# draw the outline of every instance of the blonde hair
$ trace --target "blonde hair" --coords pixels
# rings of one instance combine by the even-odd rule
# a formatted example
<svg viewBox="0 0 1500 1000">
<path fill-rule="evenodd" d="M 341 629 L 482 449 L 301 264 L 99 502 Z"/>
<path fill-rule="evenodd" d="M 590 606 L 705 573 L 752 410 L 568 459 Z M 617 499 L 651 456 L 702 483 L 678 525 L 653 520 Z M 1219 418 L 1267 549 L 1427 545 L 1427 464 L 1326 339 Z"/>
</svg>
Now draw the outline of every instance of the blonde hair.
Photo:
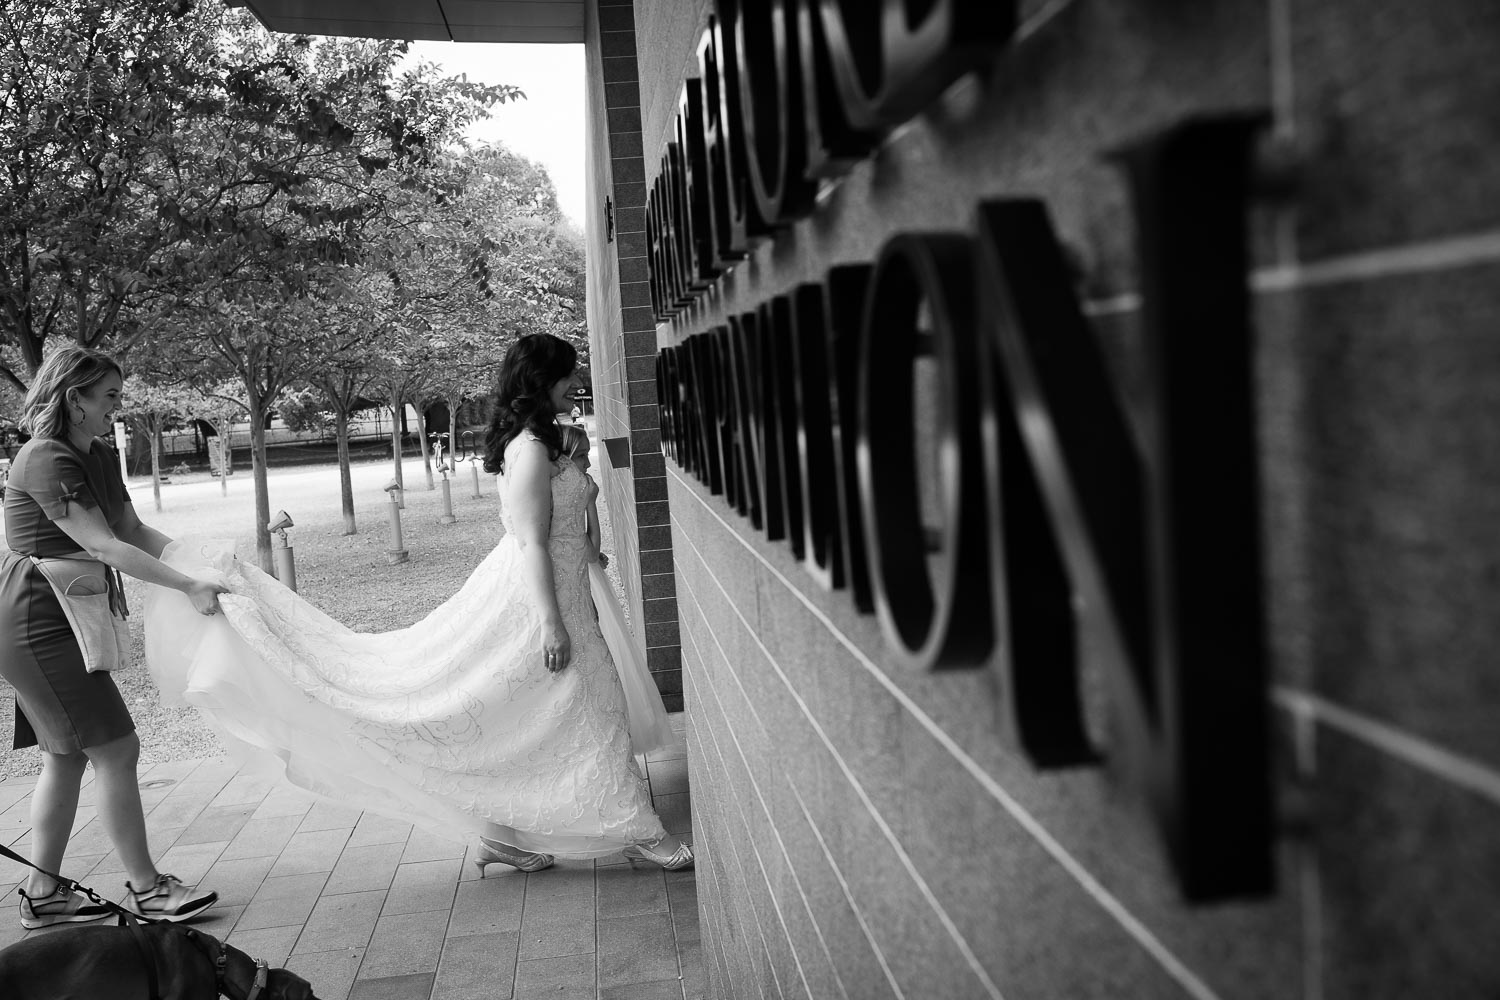
<svg viewBox="0 0 1500 1000">
<path fill-rule="evenodd" d="M 112 373 L 123 377 L 123 371 L 115 361 L 103 353 L 70 343 L 55 349 L 41 365 L 26 395 L 19 424 L 22 430 L 35 437 L 61 438 L 67 435 L 71 422 L 68 411 L 68 393 L 74 390 L 85 392 Z"/>
<path fill-rule="evenodd" d="M 589 447 L 589 439 L 586 431 L 576 425 L 559 423 L 562 438 L 563 452 L 571 459 L 579 458 L 579 452 L 586 454 Z"/>
</svg>

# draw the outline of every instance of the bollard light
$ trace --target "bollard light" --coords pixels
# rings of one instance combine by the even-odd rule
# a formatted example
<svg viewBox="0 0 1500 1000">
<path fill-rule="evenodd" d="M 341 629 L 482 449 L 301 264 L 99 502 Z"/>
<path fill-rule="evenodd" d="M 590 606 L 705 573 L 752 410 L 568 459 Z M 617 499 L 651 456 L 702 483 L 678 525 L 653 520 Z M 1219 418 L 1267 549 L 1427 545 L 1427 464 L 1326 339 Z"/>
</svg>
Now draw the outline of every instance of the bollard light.
<svg viewBox="0 0 1500 1000">
<path fill-rule="evenodd" d="M 294 526 L 294 522 L 286 511 L 280 510 L 267 525 L 268 530 L 273 533 L 272 543 L 274 567 L 278 580 L 294 592 L 298 591 L 295 568 L 294 550 L 290 543 L 285 530 Z"/>
<path fill-rule="evenodd" d="M 452 524 L 457 520 L 453 512 L 450 483 L 448 474 L 449 467 L 446 461 L 437 468 L 441 475 L 441 485 L 443 512 L 439 521 L 444 524 Z"/>
<path fill-rule="evenodd" d="M 469 459 L 472 476 L 473 486 L 473 499 L 483 499 L 483 494 L 481 488 L 479 469 L 480 462 L 479 458 L 476 454 Z"/>
<path fill-rule="evenodd" d="M 400 517 L 402 488 L 398 480 L 393 477 L 383 488 L 389 497 L 390 517 L 390 546 L 386 553 L 388 564 L 394 565 L 408 561 L 409 555 L 404 547 Z"/>
</svg>

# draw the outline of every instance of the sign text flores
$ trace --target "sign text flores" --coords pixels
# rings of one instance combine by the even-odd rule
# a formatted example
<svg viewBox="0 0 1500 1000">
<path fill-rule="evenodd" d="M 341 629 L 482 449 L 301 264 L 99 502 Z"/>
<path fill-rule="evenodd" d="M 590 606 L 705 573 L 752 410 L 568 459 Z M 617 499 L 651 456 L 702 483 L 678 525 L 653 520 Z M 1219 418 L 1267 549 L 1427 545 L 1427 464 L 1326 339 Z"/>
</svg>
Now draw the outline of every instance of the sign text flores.
<svg viewBox="0 0 1500 1000">
<path fill-rule="evenodd" d="M 1158 816 L 1185 896 L 1197 902 L 1270 891 L 1272 871 L 1266 680 L 1246 260 L 1247 175 L 1258 120 L 1238 117 L 1186 122 L 1119 154 L 1136 210 L 1149 388 L 1143 435 L 1131 428 L 1080 306 L 1044 205 L 1028 199 L 984 202 L 970 233 L 904 233 L 888 241 L 873 264 L 844 265 L 659 352 L 657 367 L 664 451 L 772 539 L 784 539 L 823 586 L 848 591 L 859 610 L 878 614 L 895 654 L 918 669 L 997 664 L 1011 737 L 1039 768 L 1094 762 L 1079 700 L 1079 648 L 1086 646 L 1109 677 L 1112 713 L 1110 764 Z M 701 80 L 691 80 L 648 207 L 653 298 L 659 319 L 677 314 L 760 239 L 810 212 L 816 178 L 846 166 L 1010 35 L 1010 6 L 990 0 L 930 0 L 916 19 L 901 0 L 855 7 L 827 0 L 774 0 L 750 10 L 723 1 L 700 49 Z M 932 425 L 932 471 L 918 461 L 917 419 Z M 936 371 L 930 401 L 914 398 L 914 371 Z"/>
</svg>

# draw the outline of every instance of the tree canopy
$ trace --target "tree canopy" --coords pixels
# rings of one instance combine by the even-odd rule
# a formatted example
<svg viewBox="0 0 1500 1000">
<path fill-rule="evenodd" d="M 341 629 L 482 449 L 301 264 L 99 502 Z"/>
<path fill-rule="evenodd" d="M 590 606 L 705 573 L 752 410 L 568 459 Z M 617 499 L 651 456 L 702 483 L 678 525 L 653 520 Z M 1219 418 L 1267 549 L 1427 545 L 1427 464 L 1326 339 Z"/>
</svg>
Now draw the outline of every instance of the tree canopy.
<svg viewBox="0 0 1500 1000">
<path fill-rule="evenodd" d="M 410 202 L 442 203 L 451 189 L 444 152 L 469 122 L 520 92 L 443 76 L 430 64 L 403 68 L 406 43 L 330 40 L 267 33 L 244 12 L 174 0 L 0 4 L 0 225 L 0 378 L 22 387 L 39 364 L 47 338 L 61 335 L 90 346 L 127 346 L 146 323 L 182 304 L 268 294 L 300 295 L 328 269 L 366 259 L 368 227 Z"/>
<path fill-rule="evenodd" d="M 342 428 L 352 405 L 378 394 L 399 402 L 472 397 L 484 393 L 505 349 L 520 332 L 547 331 L 568 337 L 586 351 L 582 242 L 561 216 L 551 181 L 541 167 L 498 146 L 470 148 L 462 136 L 469 124 L 521 91 L 448 76 L 433 64 L 411 61 L 404 42 L 327 39 L 268 33 L 248 14 L 205 0 L 37 0 L 0 4 L 0 381 L 7 399 L 24 390 L 54 337 L 108 350 L 124 360 L 148 414 L 179 385 L 205 399 L 235 398 L 251 422 L 258 523 L 267 520 L 264 421 L 289 391 L 299 395 L 293 408 L 308 411 L 316 388 Z M 259 528 L 262 564 L 269 565 L 268 540 Z"/>
</svg>

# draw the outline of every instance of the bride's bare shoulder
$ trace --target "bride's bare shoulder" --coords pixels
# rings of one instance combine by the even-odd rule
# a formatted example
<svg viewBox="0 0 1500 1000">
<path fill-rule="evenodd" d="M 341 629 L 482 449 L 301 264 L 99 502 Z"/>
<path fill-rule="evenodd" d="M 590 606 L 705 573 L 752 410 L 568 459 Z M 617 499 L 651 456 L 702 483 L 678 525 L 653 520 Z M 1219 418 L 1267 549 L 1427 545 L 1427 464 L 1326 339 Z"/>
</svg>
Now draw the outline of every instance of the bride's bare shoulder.
<svg viewBox="0 0 1500 1000">
<path fill-rule="evenodd" d="M 508 472 L 524 467 L 540 467 L 549 469 L 549 477 L 554 476 L 560 471 L 559 464 L 553 460 L 547 445 L 529 430 L 524 431 L 505 446 L 506 468 Z"/>
<path fill-rule="evenodd" d="M 545 444 L 531 430 L 523 430 L 506 444 L 505 453 L 508 458 L 514 455 L 546 453 L 547 449 Z"/>
</svg>

